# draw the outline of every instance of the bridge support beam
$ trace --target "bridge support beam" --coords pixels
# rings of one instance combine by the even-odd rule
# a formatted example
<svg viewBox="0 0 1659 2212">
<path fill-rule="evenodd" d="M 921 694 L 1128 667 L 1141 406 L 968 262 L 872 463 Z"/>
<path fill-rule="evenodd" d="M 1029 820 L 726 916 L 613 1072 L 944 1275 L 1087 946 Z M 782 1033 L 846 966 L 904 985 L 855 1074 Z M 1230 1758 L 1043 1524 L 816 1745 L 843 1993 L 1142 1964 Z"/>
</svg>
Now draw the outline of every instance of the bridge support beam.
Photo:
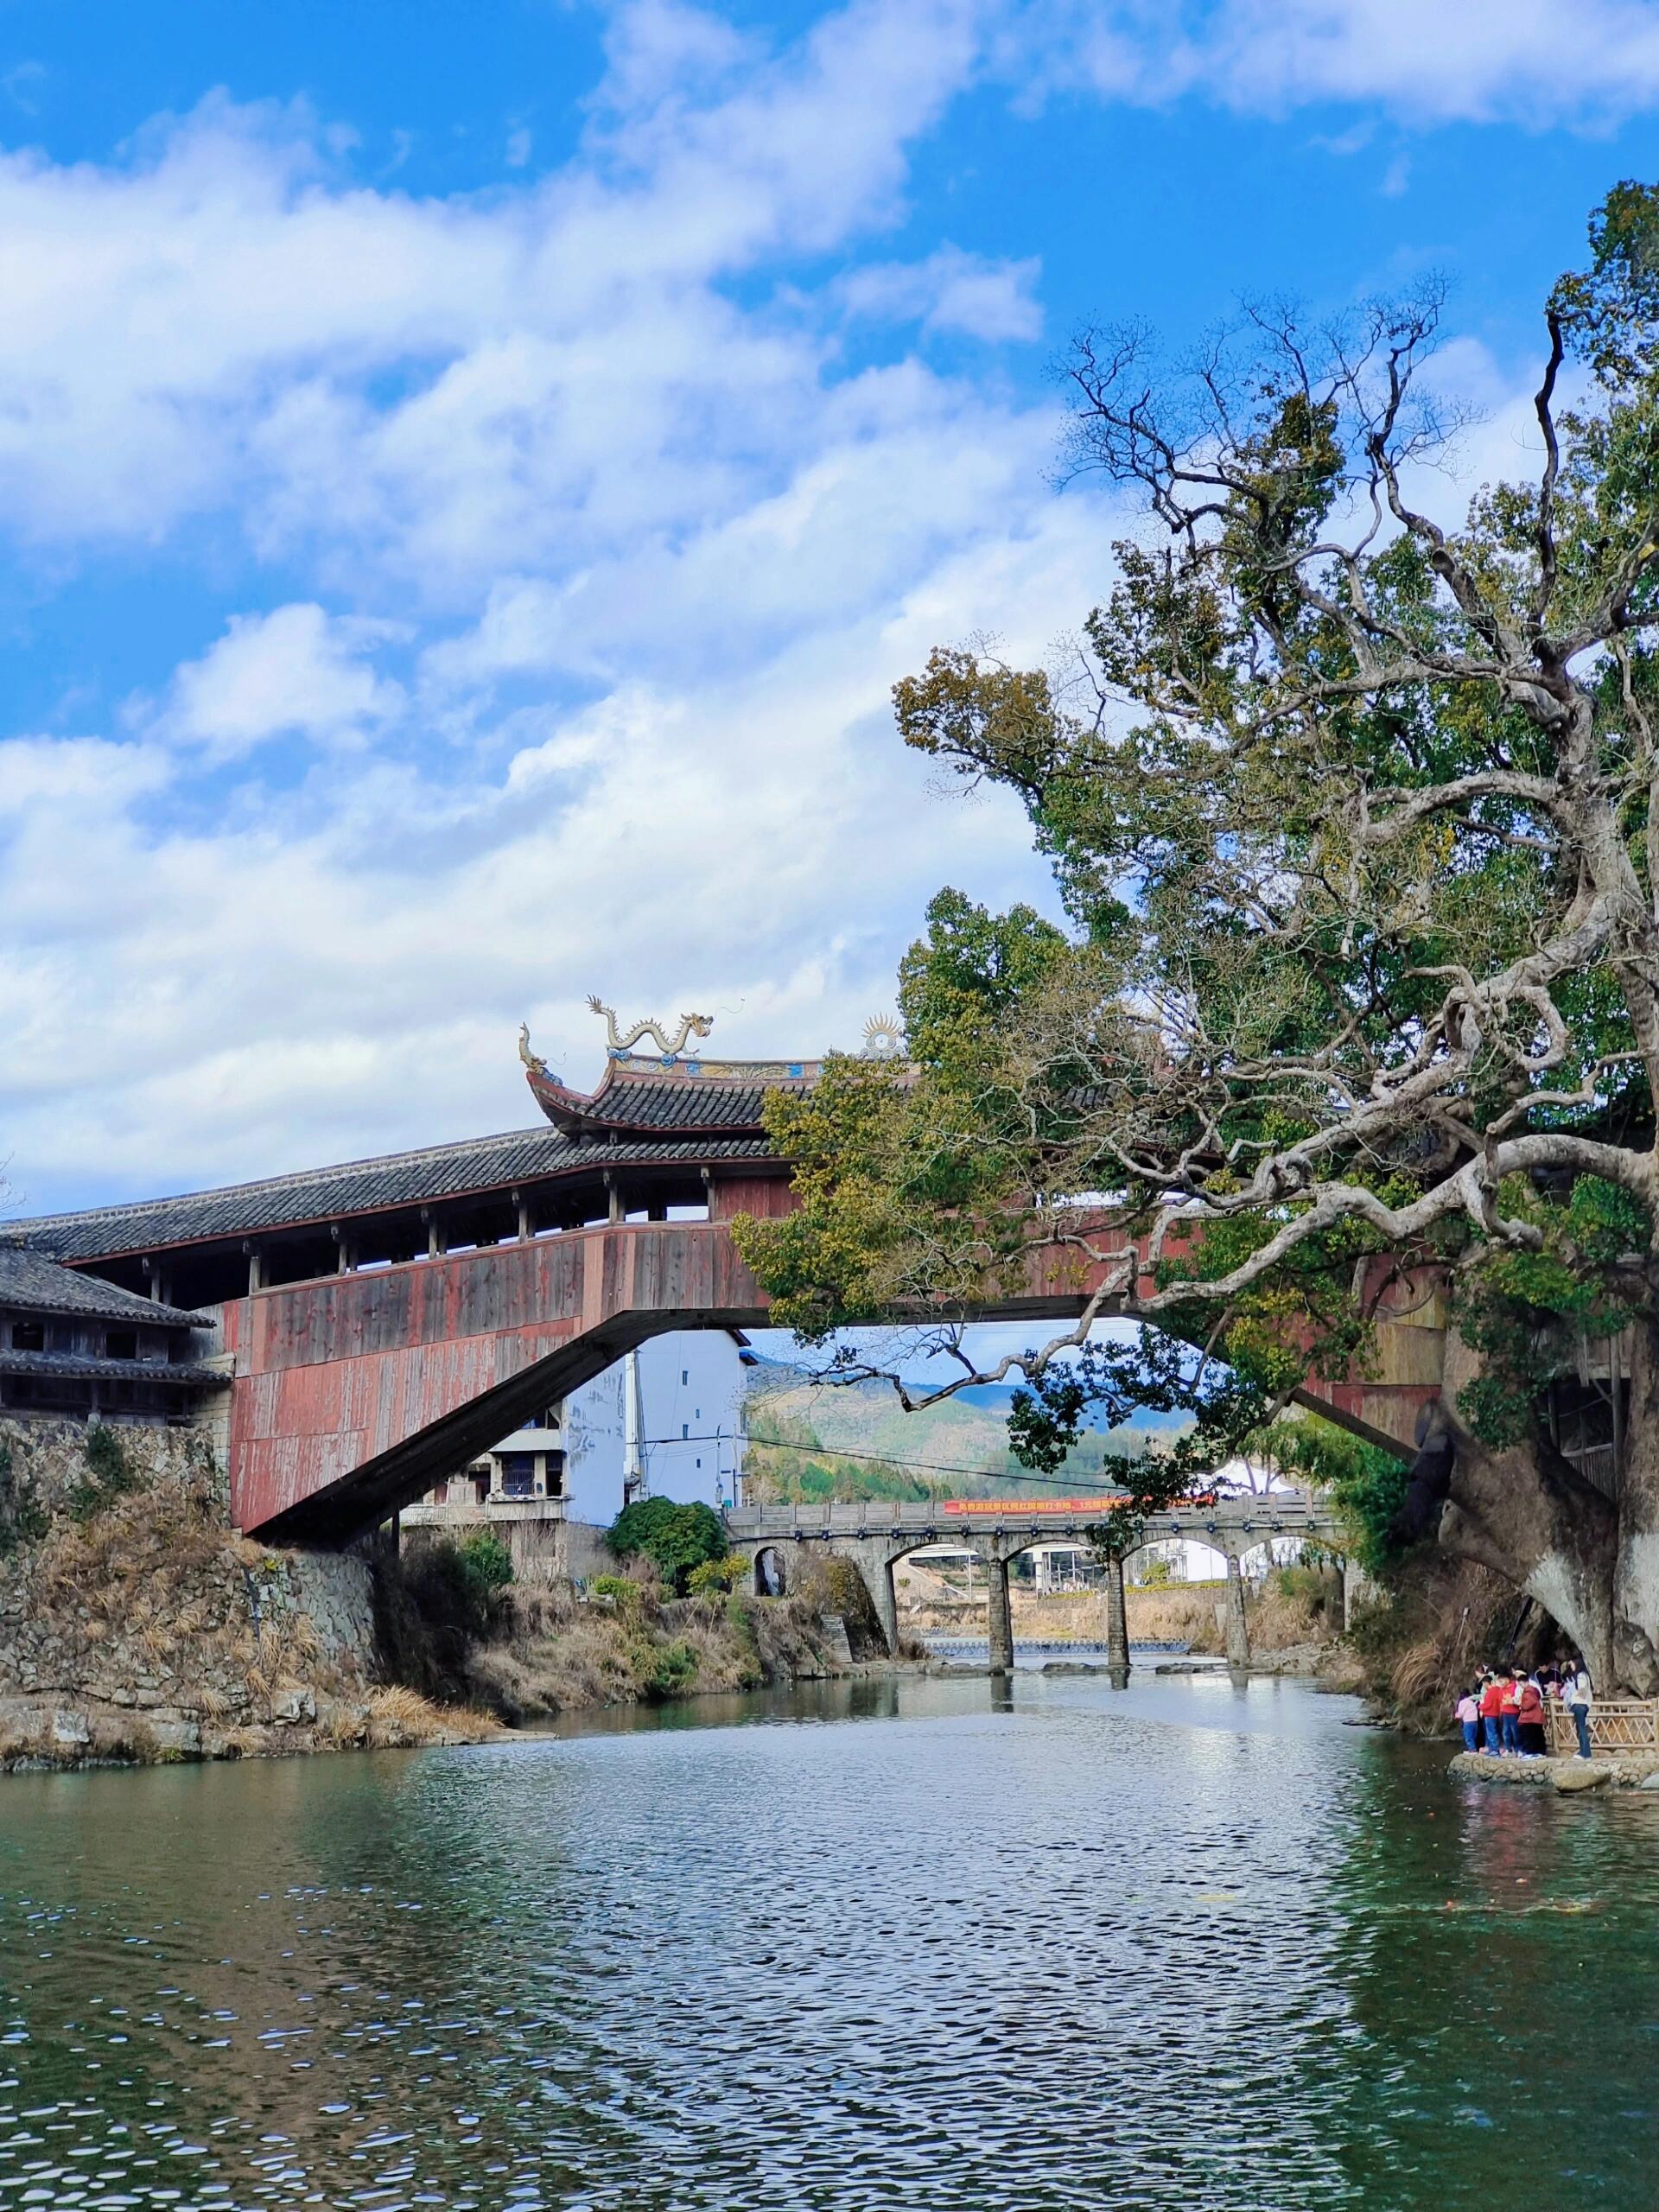
<svg viewBox="0 0 1659 2212">
<path fill-rule="evenodd" d="M 983 1555 L 988 1583 L 988 1632 L 989 1666 L 994 1672 L 1008 1673 L 1014 1669 L 1014 1645 L 1007 1560 L 993 1552 Z"/>
<path fill-rule="evenodd" d="M 1248 1624 L 1242 1567 L 1238 1556 L 1230 1550 L 1226 1555 L 1227 1582 L 1226 1586 L 1225 1628 L 1226 1658 L 1230 1670 L 1235 1673 L 1247 1672 L 1250 1660 Z"/>
<path fill-rule="evenodd" d="M 1121 1554 L 1114 1553 L 1108 1557 L 1105 1574 L 1109 1675 L 1114 1688 L 1127 1688 L 1131 1670 L 1128 1633 L 1123 1561 Z"/>
<path fill-rule="evenodd" d="M 877 1611 L 887 1644 L 889 1656 L 896 1659 L 900 1652 L 896 1589 L 894 1579 L 895 1560 L 888 1554 L 875 1559 L 873 1579 Z"/>
</svg>

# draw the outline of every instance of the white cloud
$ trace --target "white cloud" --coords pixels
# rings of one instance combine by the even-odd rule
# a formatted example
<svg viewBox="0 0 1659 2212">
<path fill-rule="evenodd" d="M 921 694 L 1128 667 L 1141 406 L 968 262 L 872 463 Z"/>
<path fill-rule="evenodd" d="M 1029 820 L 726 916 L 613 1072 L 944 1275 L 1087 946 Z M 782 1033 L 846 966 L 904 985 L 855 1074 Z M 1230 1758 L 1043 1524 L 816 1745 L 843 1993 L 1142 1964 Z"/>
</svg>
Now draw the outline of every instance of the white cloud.
<svg viewBox="0 0 1659 2212">
<path fill-rule="evenodd" d="M 397 625 L 360 619 L 331 618 L 316 603 L 295 603 L 259 616 L 238 616 L 202 658 L 180 666 L 156 726 L 160 733 L 178 744 L 201 747 L 213 760 L 232 759 L 277 735 L 302 736 L 330 744 L 359 738 L 373 726 L 396 719 L 404 702 L 400 686 L 378 676 L 362 656 L 388 639 L 406 633 Z"/>
<path fill-rule="evenodd" d="M 68 573 L 84 547 L 160 545 L 185 559 L 198 521 L 282 580 L 152 677 L 123 744 L 96 736 L 0 742 L 0 1148 L 36 1204 L 209 1179 L 507 1126 L 531 1116 L 512 1042 L 521 1018 L 573 1082 L 599 1071 L 590 988 L 632 1014 L 711 1007 L 718 1048 L 741 1054 L 848 1043 L 891 997 L 895 957 L 944 880 L 993 900 L 1045 894 L 1023 821 L 1004 798 L 965 809 L 930 798 L 930 766 L 896 744 L 888 689 L 939 640 L 996 630 L 1013 655 L 1038 655 L 1105 584 L 1115 516 L 1096 490 L 1048 491 L 1054 414 L 910 356 L 853 373 L 836 347 L 849 313 L 1021 345 L 1039 334 L 1035 267 L 944 247 L 910 263 L 857 261 L 904 206 L 910 148 L 985 65 L 990 0 L 858 0 L 776 51 L 703 14 L 652 0 L 617 10 L 583 145 L 563 168 L 480 198 L 426 199 L 353 181 L 305 111 L 209 103 L 103 166 L 0 156 L 0 530 Z M 1310 0 L 1290 0 L 1278 48 L 1268 18 L 1223 0 L 1189 51 L 1151 10 L 1106 17 L 1132 97 L 1186 86 L 1230 98 L 1216 55 L 1236 49 L 1250 99 L 1315 97 Z M 1526 438 L 1525 410 L 1478 350 L 1449 351 L 1442 374 L 1491 404 L 1471 466 Z"/>
<path fill-rule="evenodd" d="M 916 321 L 931 332 L 953 332 L 988 340 L 1032 340 L 1042 335 L 1041 309 L 1033 295 L 1041 264 L 1034 258 L 1014 261 L 990 259 L 946 244 L 923 261 L 911 264 L 872 264 L 853 271 L 842 282 L 840 292 L 849 313 L 892 321 Z"/>
<path fill-rule="evenodd" d="M 1337 101 L 1389 108 L 1416 122 L 1514 119 L 1530 124 L 1615 118 L 1649 109 L 1659 95 L 1659 16 L 1649 0 L 1462 0 L 1449 9 L 1439 0 L 1108 0 L 1108 5 L 1039 3 L 1034 19 L 1042 28 L 1033 74 L 1040 83 L 1074 88 L 1078 67 L 1106 97 L 1158 102 L 1194 92 L 1239 111 L 1281 112 L 1310 103 Z M 1031 67 L 1030 20 L 1025 37 L 1007 64 L 1023 76 Z"/>
</svg>

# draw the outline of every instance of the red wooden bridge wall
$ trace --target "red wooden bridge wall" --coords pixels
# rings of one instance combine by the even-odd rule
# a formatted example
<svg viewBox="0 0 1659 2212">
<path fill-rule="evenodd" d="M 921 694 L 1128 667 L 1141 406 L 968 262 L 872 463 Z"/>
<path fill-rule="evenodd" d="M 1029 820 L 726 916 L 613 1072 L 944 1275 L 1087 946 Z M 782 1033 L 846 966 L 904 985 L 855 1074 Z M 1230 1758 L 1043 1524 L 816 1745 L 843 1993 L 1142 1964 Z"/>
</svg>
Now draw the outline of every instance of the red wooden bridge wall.
<svg viewBox="0 0 1659 2212">
<path fill-rule="evenodd" d="M 575 1389 L 649 1336 L 676 1327 L 765 1325 L 766 1300 L 736 1251 L 725 1219 L 595 1227 L 261 1291 L 224 1309 L 225 1342 L 235 1362 L 231 1421 L 232 1503 L 238 1526 L 276 1540 L 321 1542 L 346 1541 L 466 1463 L 540 1407 Z M 1384 1325 L 1376 1376 L 1332 1385 L 1311 1379 L 1303 1398 L 1375 1440 L 1408 1444 L 1419 1408 L 1436 1395 L 1442 1335 L 1431 1306 Z M 987 1302 L 985 1319 L 1064 1319 L 1078 1313 L 1090 1285 L 1067 1253 L 1038 1255 L 1027 1295 Z"/>
</svg>

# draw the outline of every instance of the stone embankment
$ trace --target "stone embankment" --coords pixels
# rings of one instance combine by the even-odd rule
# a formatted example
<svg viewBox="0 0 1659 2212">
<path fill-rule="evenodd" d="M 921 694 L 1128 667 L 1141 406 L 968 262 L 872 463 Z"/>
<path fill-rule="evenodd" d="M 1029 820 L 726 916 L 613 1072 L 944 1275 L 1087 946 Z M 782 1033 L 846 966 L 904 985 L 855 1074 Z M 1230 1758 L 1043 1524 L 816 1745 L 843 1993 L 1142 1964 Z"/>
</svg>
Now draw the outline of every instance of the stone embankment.
<svg viewBox="0 0 1659 2212">
<path fill-rule="evenodd" d="M 224 1483 L 205 1438 L 191 1431 L 0 1422 L 0 1766 L 224 1757 L 474 1737 L 494 1725 L 479 1715 L 442 1713 L 378 1675 L 372 1567 L 361 1557 L 268 1551 L 231 1531 Z"/>
<path fill-rule="evenodd" d="M 1465 1751 L 1453 1757 L 1449 1770 L 1454 1777 L 1498 1784 L 1553 1788 L 1560 1794 L 1574 1794 L 1606 1788 L 1659 1790 L 1659 1755 L 1584 1759 L 1575 1757 L 1505 1758 Z"/>
</svg>

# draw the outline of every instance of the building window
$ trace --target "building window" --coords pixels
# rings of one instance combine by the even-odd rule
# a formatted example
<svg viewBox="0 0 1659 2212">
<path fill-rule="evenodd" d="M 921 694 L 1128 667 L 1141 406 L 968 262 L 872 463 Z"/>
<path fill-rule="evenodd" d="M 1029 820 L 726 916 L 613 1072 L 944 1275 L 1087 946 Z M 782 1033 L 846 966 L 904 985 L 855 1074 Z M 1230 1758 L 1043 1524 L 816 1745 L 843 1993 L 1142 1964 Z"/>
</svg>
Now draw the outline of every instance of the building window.
<svg viewBox="0 0 1659 2212">
<path fill-rule="evenodd" d="M 43 1351 L 45 1348 L 45 1331 L 43 1323 L 32 1321 L 17 1321 L 11 1325 L 11 1345 L 14 1350 L 22 1351 Z"/>
<path fill-rule="evenodd" d="M 528 1452 L 512 1452 L 502 1455 L 500 1461 L 502 1494 L 511 1497 L 530 1497 L 533 1493 L 536 1454 Z"/>
<path fill-rule="evenodd" d="M 136 1360 L 137 1357 L 137 1334 L 135 1329 L 113 1328 L 105 1331 L 105 1356 L 111 1360 Z"/>
<path fill-rule="evenodd" d="M 683 1368 L 681 1380 L 683 1387 L 689 1386 L 689 1370 Z"/>
<path fill-rule="evenodd" d="M 550 1497 L 563 1497 L 564 1493 L 565 1454 L 562 1452 L 550 1452 L 545 1456 L 546 1471 L 545 1484 L 547 1496 Z"/>
<path fill-rule="evenodd" d="M 682 1423 L 682 1440 L 689 1440 L 689 1423 Z"/>
</svg>

